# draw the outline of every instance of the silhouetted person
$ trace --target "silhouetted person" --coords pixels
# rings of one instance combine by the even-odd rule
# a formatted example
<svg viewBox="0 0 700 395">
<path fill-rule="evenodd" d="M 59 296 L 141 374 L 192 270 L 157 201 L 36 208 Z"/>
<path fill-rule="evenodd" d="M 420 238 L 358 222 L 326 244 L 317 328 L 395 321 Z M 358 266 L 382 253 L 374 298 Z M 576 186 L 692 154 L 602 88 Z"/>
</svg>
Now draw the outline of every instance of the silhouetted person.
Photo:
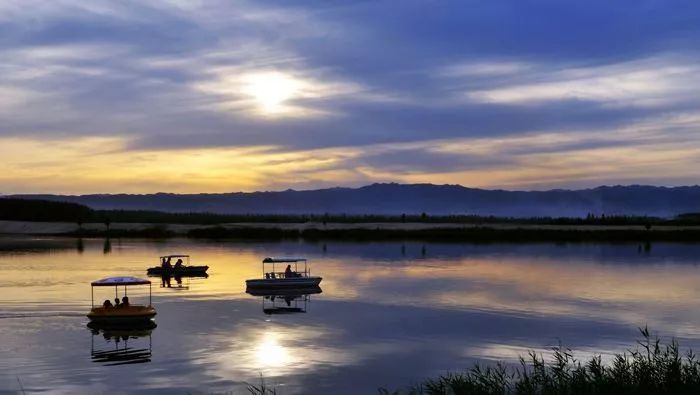
<svg viewBox="0 0 700 395">
<path fill-rule="evenodd" d="M 291 265 L 288 265 L 285 270 L 285 278 L 288 278 L 293 277 L 293 273 L 291 269 Z"/>
<path fill-rule="evenodd" d="M 174 267 L 175 270 L 179 270 L 180 269 L 183 267 L 183 263 L 182 259 L 178 259 L 175 264 Z"/>
<path fill-rule="evenodd" d="M 122 299 L 122 306 L 127 307 L 129 306 L 129 300 L 128 296 L 124 296 Z"/>
<path fill-rule="evenodd" d="M 112 308 L 113 306 L 110 300 L 108 299 L 104 301 L 103 306 L 105 308 Z"/>
<path fill-rule="evenodd" d="M 166 258 L 168 259 L 163 263 L 162 267 L 164 271 L 170 271 L 172 270 L 172 266 L 170 262 L 171 262 L 170 258 Z"/>
<path fill-rule="evenodd" d="M 120 300 L 117 296 L 114 300 L 115 304 L 114 302 L 114 307 L 120 307 Z"/>
</svg>

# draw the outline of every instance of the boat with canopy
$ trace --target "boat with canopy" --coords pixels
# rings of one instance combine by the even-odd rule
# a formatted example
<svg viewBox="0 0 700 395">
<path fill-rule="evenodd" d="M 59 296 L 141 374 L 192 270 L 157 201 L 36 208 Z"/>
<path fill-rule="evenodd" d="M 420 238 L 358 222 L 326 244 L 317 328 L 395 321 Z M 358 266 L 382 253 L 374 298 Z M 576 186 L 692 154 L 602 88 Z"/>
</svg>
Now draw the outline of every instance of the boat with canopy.
<svg viewBox="0 0 700 395">
<path fill-rule="evenodd" d="M 159 257 L 160 266 L 148 268 L 146 273 L 149 275 L 158 276 L 163 275 L 199 277 L 207 276 L 206 273 L 209 267 L 205 265 L 199 266 L 194 266 L 190 265 L 190 255 L 177 254 L 173 255 L 168 255 Z M 172 259 L 180 261 L 182 265 L 171 264 Z M 181 262 L 184 258 L 185 262 Z"/>
<path fill-rule="evenodd" d="M 258 279 L 252 279 L 246 280 L 247 291 L 259 289 L 290 288 L 288 289 L 311 287 L 318 287 L 323 277 L 316 276 L 312 276 L 306 258 L 296 257 L 267 257 L 262 261 L 263 277 Z M 289 269 L 282 271 L 275 270 L 280 267 L 280 263 L 283 267 L 286 263 Z M 303 271 L 298 267 L 303 263 Z"/>
<path fill-rule="evenodd" d="M 92 322 L 99 323 L 120 324 L 136 324 L 151 320 L 156 315 L 156 311 L 152 304 L 152 289 L 150 280 L 127 276 L 121 276 L 119 277 L 110 277 L 95 281 L 91 283 L 91 311 L 86 315 Z M 108 299 L 104 304 L 96 306 L 94 300 L 95 287 L 114 287 L 115 293 L 115 298 L 119 299 L 119 288 L 123 287 L 123 299 L 127 302 L 113 305 Z M 149 301 L 148 305 L 133 304 L 128 300 L 128 286 L 149 285 Z"/>
</svg>

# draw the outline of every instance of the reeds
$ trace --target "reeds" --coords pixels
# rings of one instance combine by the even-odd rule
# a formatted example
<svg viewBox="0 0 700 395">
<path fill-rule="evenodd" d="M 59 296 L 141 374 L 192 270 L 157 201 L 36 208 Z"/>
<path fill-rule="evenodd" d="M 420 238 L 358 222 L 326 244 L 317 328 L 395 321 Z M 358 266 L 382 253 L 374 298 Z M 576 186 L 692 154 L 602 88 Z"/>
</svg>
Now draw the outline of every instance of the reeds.
<svg viewBox="0 0 700 395">
<path fill-rule="evenodd" d="M 260 380 L 260 385 L 251 384 L 247 384 L 247 388 L 248 392 L 252 395 L 276 395 L 277 393 L 275 388 L 265 383 L 264 378 L 261 373 Z"/>
<path fill-rule="evenodd" d="M 531 351 L 527 357 L 521 357 L 519 366 L 510 368 L 500 363 L 485 367 L 478 365 L 464 372 L 446 374 L 404 390 L 390 391 L 379 388 L 379 395 L 424 395 L 499 394 L 538 395 L 561 394 L 567 395 L 590 394 L 602 395 L 625 394 L 700 394 L 700 363 L 691 350 L 682 356 L 676 339 L 667 344 L 662 344 L 658 338 L 651 339 L 648 328 L 640 329 L 642 339 L 635 350 L 615 355 L 611 363 L 604 364 L 600 355 L 584 362 L 576 359 L 571 350 L 560 345 L 552 349 L 552 359 L 548 361 L 540 354 Z"/>
</svg>

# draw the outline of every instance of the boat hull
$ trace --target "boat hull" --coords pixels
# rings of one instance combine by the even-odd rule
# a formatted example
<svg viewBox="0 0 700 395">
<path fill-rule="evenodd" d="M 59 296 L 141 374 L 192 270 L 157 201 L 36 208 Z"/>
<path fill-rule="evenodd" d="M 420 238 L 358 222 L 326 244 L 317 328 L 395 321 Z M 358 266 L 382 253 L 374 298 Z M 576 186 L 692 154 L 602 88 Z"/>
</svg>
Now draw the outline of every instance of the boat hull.
<svg viewBox="0 0 700 395">
<path fill-rule="evenodd" d="M 189 266 L 178 269 L 164 269 L 160 267 L 152 267 L 147 269 L 147 274 L 152 275 L 161 275 L 184 276 L 198 276 L 205 275 L 209 267 L 207 266 Z"/>
<path fill-rule="evenodd" d="M 141 323 L 152 320 L 157 314 L 154 308 L 150 306 L 130 306 L 128 307 L 122 307 L 112 308 L 96 307 L 91 310 L 87 315 L 91 322 L 95 323 L 112 324 L 118 324 Z"/>
<path fill-rule="evenodd" d="M 318 286 L 309 286 L 307 287 L 296 287 L 298 288 L 289 287 L 268 289 L 262 288 L 250 288 L 245 291 L 252 296 L 291 296 L 296 297 L 300 296 L 318 294 L 322 293 L 322 289 Z"/>
<path fill-rule="evenodd" d="M 274 289 L 282 289 L 286 288 L 291 289 L 309 288 L 318 287 L 322 279 L 321 277 L 298 277 L 296 278 L 261 279 L 256 279 L 246 280 L 247 290 Z"/>
</svg>

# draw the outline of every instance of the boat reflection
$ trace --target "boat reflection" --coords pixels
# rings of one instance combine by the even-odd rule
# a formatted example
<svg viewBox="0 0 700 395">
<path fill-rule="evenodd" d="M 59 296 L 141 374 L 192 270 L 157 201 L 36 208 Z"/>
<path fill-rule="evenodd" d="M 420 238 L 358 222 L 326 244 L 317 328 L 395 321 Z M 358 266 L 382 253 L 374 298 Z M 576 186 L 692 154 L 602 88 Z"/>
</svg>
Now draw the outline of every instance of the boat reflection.
<svg viewBox="0 0 700 395">
<path fill-rule="evenodd" d="M 186 274 L 182 275 L 163 274 L 157 275 L 149 275 L 149 277 L 157 277 L 161 278 L 161 288 L 169 288 L 177 290 L 185 290 L 189 289 L 190 285 L 190 279 L 194 278 L 199 279 L 205 279 L 209 277 L 207 273 L 191 275 Z M 183 283 L 183 279 L 185 279 L 184 285 Z M 173 280 L 175 280 L 175 284 L 173 284 Z"/>
<path fill-rule="evenodd" d="M 248 290 L 247 293 L 254 296 L 262 296 L 262 307 L 264 314 L 268 315 L 279 314 L 306 313 L 312 295 L 321 293 L 322 289 L 318 286 L 295 289 L 257 290 Z"/>
<path fill-rule="evenodd" d="M 152 321 L 138 325 L 106 326 L 90 322 L 87 326 L 91 329 L 91 358 L 93 362 L 101 364 L 105 366 L 112 366 L 142 363 L 147 363 L 151 361 L 152 353 L 152 333 L 157 325 Z M 101 335 L 104 342 L 97 341 L 97 347 L 95 338 Z M 110 344 L 113 343 L 113 349 Z"/>
</svg>

